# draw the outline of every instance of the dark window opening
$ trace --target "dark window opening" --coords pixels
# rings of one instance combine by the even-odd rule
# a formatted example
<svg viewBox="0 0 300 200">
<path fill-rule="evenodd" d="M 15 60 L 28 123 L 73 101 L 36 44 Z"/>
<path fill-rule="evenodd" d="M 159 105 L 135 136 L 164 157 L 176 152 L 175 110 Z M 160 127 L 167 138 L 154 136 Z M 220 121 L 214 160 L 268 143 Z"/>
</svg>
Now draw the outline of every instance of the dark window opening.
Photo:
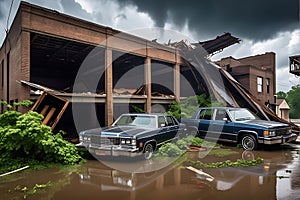
<svg viewBox="0 0 300 200">
<path fill-rule="evenodd" d="M 4 60 L 2 60 L 1 63 L 1 86 L 3 89 L 4 85 Z"/>
<path fill-rule="evenodd" d="M 6 74 L 7 72 L 6 77 L 7 81 L 6 85 L 7 89 L 6 87 L 7 93 L 7 102 L 9 102 L 10 96 L 9 98 L 10 90 L 9 92 L 10 80 L 10 76 L 9 72 L 10 66 L 10 52 L 8 52 L 7 55 L 7 62 L 6 66 L 7 64 L 7 69 Z"/>
<path fill-rule="evenodd" d="M 268 94 L 270 91 L 270 78 L 267 78 L 266 81 L 266 90 Z"/>
<path fill-rule="evenodd" d="M 61 91 L 68 92 L 72 92 L 74 87 L 74 82 L 79 69 L 83 69 L 82 72 L 80 81 L 82 81 L 76 85 L 77 92 L 95 92 L 98 81 L 93 86 L 94 91 L 90 91 L 89 84 L 94 80 L 99 80 L 99 69 L 104 68 L 105 49 L 101 47 L 97 47 L 90 45 L 78 42 L 36 33 L 31 33 L 30 50 L 30 82 L 38 84 Z"/>
</svg>

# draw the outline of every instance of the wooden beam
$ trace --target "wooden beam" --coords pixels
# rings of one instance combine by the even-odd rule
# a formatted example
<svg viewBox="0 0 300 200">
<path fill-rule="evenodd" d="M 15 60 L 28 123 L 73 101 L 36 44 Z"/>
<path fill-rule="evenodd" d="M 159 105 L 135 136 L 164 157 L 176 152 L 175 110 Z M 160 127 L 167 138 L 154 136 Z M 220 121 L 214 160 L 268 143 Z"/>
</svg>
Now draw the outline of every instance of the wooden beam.
<svg viewBox="0 0 300 200">
<path fill-rule="evenodd" d="M 176 99 L 177 102 L 180 102 L 180 64 L 178 63 L 177 62 L 174 66 L 174 92 Z"/>
<path fill-rule="evenodd" d="M 145 110 L 147 113 L 151 113 L 151 103 L 152 105 L 151 99 L 152 101 L 151 96 L 151 59 L 150 57 L 146 57 L 144 66 L 145 70 L 144 69 L 145 75 L 145 92 L 147 97 L 145 106 Z"/>
<path fill-rule="evenodd" d="M 45 117 L 42 123 L 42 124 L 47 125 L 48 125 L 48 123 L 54 114 L 56 110 L 56 108 L 52 107 Z M 51 126 L 50 124 L 49 126 Z"/>
<path fill-rule="evenodd" d="M 105 117 L 105 125 L 107 126 L 112 124 L 113 122 L 113 79 L 112 60 L 112 50 L 113 49 L 107 48 L 105 52 L 105 67 L 106 65 L 105 72 L 105 85 L 106 97 L 105 112 L 106 110 Z"/>
</svg>

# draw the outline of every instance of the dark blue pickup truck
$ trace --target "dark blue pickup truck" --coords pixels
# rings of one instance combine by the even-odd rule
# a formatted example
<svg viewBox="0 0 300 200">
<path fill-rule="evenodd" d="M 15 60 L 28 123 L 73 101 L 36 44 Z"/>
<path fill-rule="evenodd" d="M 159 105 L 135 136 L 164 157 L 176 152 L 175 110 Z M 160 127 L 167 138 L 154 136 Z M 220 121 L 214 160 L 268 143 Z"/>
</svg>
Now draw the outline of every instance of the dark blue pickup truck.
<svg viewBox="0 0 300 200">
<path fill-rule="evenodd" d="M 268 145 L 277 144 L 282 144 L 287 142 L 296 141 L 297 135 L 292 133 L 290 125 L 272 121 L 261 120 L 247 109 L 243 108 L 217 107 L 208 107 L 206 108 L 200 108 L 197 110 L 192 118 L 184 118 L 180 121 L 187 125 L 188 131 L 196 133 L 201 137 L 204 137 L 210 139 L 216 139 L 222 141 L 226 141 L 240 143 L 245 150 L 253 150 L 257 148 L 259 144 L 264 144 Z"/>
</svg>

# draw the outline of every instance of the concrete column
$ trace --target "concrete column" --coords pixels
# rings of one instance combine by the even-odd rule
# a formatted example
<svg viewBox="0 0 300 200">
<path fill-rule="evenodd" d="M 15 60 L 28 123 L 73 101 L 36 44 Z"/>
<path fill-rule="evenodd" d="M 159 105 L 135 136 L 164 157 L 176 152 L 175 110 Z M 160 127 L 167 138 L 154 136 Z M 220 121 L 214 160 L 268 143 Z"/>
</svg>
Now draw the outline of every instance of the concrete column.
<svg viewBox="0 0 300 200">
<path fill-rule="evenodd" d="M 145 68 L 145 91 L 147 98 L 145 106 L 145 111 L 148 113 L 152 112 L 151 111 L 151 100 L 152 102 L 151 97 L 152 97 L 151 94 L 151 59 L 150 57 L 146 57 L 144 66 Z"/>
<path fill-rule="evenodd" d="M 105 68 L 106 66 L 105 73 L 105 88 L 106 96 L 105 113 L 105 125 L 107 126 L 112 124 L 113 122 L 113 79 L 112 60 L 112 49 L 111 49 L 107 47 L 106 51 L 105 52 Z"/>
<path fill-rule="evenodd" d="M 174 66 L 174 92 L 176 99 L 177 102 L 180 102 L 180 64 L 178 63 L 177 62 Z"/>
</svg>

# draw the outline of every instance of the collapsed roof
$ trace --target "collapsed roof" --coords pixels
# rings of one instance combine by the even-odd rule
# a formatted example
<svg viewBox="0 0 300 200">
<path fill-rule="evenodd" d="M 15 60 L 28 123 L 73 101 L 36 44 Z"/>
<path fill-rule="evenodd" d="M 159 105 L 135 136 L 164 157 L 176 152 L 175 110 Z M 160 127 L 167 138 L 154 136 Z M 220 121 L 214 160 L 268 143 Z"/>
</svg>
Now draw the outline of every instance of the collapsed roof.
<svg viewBox="0 0 300 200">
<path fill-rule="evenodd" d="M 244 107 L 249 109 L 262 119 L 266 120 L 277 121 L 285 123 L 289 123 L 292 127 L 294 132 L 300 134 L 300 128 L 294 124 L 280 118 L 264 104 L 258 100 L 244 87 L 232 77 L 229 73 L 207 59 L 205 58 L 206 54 L 205 53 L 206 49 L 203 49 L 201 45 L 194 47 L 190 45 L 186 44 L 185 45 L 183 41 L 174 45 L 180 49 L 181 56 L 186 60 L 188 65 L 194 71 L 198 73 L 197 76 L 202 78 L 206 86 L 205 89 L 206 96 L 210 97 L 217 101 L 226 103 L 227 106 L 234 107 Z M 210 41 L 213 43 L 215 41 Z"/>
<path fill-rule="evenodd" d="M 229 33 L 224 33 L 223 35 L 219 36 L 218 35 L 215 39 L 204 41 L 197 43 L 191 43 L 197 47 L 200 47 L 204 49 L 208 54 L 214 54 L 218 52 L 223 50 L 223 49 L 232 45 L 240 42 L 241 41 L 240 39 L 233 36 Z"/>
</svg>

